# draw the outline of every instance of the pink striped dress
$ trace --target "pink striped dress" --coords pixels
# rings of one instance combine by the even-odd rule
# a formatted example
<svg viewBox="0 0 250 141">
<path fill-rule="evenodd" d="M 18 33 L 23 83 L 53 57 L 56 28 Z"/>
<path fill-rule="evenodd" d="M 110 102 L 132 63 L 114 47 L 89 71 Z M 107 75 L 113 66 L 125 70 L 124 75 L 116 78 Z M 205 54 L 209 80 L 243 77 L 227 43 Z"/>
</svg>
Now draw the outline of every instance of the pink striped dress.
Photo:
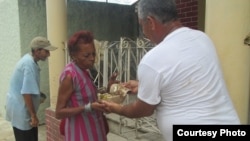
<svg viewBox="0 0 250 141">
<path fill-rule="evenodd" d="M 70 117 L 66 118 L 65 129 L 65 140 L 68 141 L 107 141 L 107 138 L 105 129 L 104 122 L 103 113 L 98 111 L 93 110 L 92 112 L 83 112 L 80 114 L 73 117 Z M 68 64 L 67 64 L 62 73 L 60 77 L 60 81 L 62 81 L 64 77 L 68 74 L 72 76 L 73 82 L 73 83 L 75 90 L 70 99 L 67 106 L 70 107 L 76 107 L 85 105 L 89 103 L 89 102 L 93 102 L 97 100 L 97 91 L 95 86 L 87 70 L 82 70 L 72 62 Z"/>
</svg>

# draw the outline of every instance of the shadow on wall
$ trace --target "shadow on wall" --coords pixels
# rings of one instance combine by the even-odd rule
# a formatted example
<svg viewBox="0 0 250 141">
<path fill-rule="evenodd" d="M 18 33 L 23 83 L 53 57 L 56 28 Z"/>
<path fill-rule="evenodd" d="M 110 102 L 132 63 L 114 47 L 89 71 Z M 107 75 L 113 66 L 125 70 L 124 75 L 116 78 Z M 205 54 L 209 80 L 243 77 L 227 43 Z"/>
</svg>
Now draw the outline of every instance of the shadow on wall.
<svg viewBox="0 0 250 141">
<path fill-rule="evenodd" d="M 244 44 L 250 46 L 250 31 L 249 33 L 244 40 Z"/>
<path fill-rule="evenodd" d="M 40 105 L 38 110 L 37 115 L 39 119 L 39 125 L 41 125 L 45 124 L 45 113 L 46 107 L 47 109 L 49 104 L 50 106 L 49 102 L 50 103 L 49 95 L 44 93 L 45 92 L 40 92 Z"/>
</svg>

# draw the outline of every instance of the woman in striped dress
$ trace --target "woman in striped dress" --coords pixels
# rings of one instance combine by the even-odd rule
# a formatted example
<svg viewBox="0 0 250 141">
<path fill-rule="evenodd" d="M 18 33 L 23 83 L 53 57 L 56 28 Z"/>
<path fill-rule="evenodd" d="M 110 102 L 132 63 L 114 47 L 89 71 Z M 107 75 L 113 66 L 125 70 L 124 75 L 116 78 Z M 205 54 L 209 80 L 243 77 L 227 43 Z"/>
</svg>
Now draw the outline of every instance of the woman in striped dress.
<svg viewBox="0 0 250 141">
<path fill-rule="evenodd" d="M 92 33 L 88 31 L 79 31 L 74 34 L 70 39 L 68 43 L 68 48 L 70 57 L 72 61 L 66 65 L 60 77 L 60 84 L 58 92 L 58 97 L 56 107 L 56 118 L 61 119 L 65 119 L 65 126 L 64 130 L 65 136 L 65 141 L 107 141 L 107 130 L 105 126 L 106 119 L 103 114 L 104 105 L 97 102 L 97 91 L 95 86 L 89 74 L 88 69 L 92 68 L 94 64 L 95 60 L 96 52 Z"/>
</svg>

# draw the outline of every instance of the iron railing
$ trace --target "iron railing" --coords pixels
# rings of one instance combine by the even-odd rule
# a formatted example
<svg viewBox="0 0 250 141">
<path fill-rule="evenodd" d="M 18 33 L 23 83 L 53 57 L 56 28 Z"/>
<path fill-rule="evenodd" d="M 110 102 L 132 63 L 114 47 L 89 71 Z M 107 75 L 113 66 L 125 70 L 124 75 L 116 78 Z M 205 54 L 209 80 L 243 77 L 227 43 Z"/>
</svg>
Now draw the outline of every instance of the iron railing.
<svg viewBox="0 0 250 141">
<path fill-rule="evenodd" d="M 97 86 L 99 88 L 107 86 L 109 78 L 114 72 L 118 72 L 118 80 L 122 82 L 127 82 L 125 81 L 137 79 L 137 66 L 142 58 L 154 45 L 148 40 L 144 38 L 139 38 L 134 41 L 129 38 L 123 37 L 118 41 L 109 42 L 107 41 L 95 41 L 96 50 L 97 54 L 96 62 L 94 68 L 91 72 L 94 82 Z M 136 119 L 129 119 L 120 115 L 119 124 L 120 134 L 123 134 L 123 127 L 127 127 L 128 120 L 134 120 L 134 127 L 130 131 L 135 131 L 137 137 L 139 128 L 151 132 L 161 133 L 160 132 L 156 125 L 155 116 L 151 115 L 153 116 Z M 127 96 L 125 103 L 129 103 L 135 100 L 136 98 L 130 97 L 132 96 Z M 70 62 L 70 57 L 69 57 L 66 48 L 66 63 Z"/>
</svg>

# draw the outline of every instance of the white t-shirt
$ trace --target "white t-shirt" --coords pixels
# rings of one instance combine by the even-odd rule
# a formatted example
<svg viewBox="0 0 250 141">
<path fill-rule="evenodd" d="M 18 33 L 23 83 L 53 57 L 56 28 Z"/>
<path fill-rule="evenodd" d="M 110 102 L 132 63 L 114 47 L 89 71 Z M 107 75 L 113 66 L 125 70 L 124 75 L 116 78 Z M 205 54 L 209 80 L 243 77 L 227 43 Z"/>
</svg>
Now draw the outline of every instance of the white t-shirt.
<svg viewBox="0 0 250 141">
<path fill-rule="evenodd" d="M 139 85 L 138 98 L 146 103 L 154 105 L 159 104 L 156 109 L 157 124 L 166 141 L 172 141 L 172 124 L 240 124 L 238 116 L 229 96 L 223 77 L 214 45 L 208 37 L 203 32 L 184 27 L 182 27 L 169 34 L 163 41 L 145 55 L 141 61 L 138 68 L 138 75 Z"/>
</svg>

